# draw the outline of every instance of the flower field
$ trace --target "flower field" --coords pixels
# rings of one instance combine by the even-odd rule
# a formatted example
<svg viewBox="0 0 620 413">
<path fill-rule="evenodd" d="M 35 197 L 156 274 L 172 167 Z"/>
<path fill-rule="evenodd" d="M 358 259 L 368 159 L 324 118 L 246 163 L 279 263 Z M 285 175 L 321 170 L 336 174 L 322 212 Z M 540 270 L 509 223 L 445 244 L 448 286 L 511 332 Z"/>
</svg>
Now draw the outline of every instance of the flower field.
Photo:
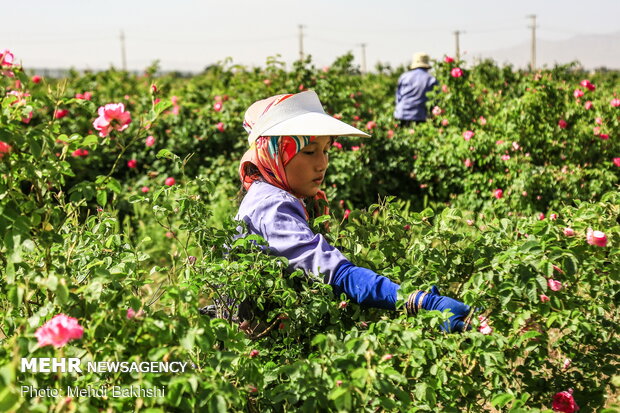
<svg viewBox="0 0 620 413">
<path fill-rule="evenodd" d="M 529 73 L 484 61 L 472 67 L 448 57 L 435 63 L 433 71 L 441 86 L 430 93 L 429 122 L 402 129 L 392 119 L 395 84 L 403 68 L 378 67 L 373 73 L 361 74 L 347 54 L 328 67 L 317 69 L 309 58 L 288 69 L 274 58 L 263 67 L 250 69 L 224 62 L 190 78 L 158 74 L 155 65 L 138 76 L 115 70 L 72 75 L 62 80 L 33 76 L 17 65 L 18 51 L 4 50 L 0 60 L 0 411 L 36 412 L 205 411 L 532 412 L 620 412 L 620 310 L 620 72 L 587 73 L 568 65 Z M 333 144 L 325 187 L 332 216 L 312 218 L 311 224 L 356 265 L 369 268 L 402 284 L 402 294 L 433 286 L 479 310 L 472 331 L 446 335 L 438 327 L 449 315 L 431 311 L 408 318 L 402 304 L 393 312 L 362 308 L 301 273 L 285 274 L 283 260 L 260 253 L 255 236 L 233 240 L 238 224 L 232 220 L 238 204 L 238 164 L 247 144 L 242 115 L 252 102 L 275 94 L 315 89 L 329 114 L 372 134 L 372 138 L 343 138 Z M 183 372 L 125 371 L 24 371 L 23 359 L 72 358 L 82 362 L 185 363 Z M 267 328 L 260 334 L 245 334 L 233 318 L 239 304 Z M 115 386 L 164 390 L 151 393 L 68 393 L 67 388 L 111 389 Z M 218 319 L 198 311 L 226 296 Z"/>
</svg>

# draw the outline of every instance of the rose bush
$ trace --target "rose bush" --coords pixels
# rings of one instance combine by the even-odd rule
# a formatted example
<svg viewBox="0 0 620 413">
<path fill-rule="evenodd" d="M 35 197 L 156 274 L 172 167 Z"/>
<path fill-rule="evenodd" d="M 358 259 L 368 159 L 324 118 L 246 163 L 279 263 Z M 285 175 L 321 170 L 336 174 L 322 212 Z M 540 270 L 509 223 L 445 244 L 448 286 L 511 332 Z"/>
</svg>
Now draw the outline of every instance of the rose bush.
<svg viewBox="0 0 620 413">
<path fill-rule="evenodd" d="M 591 75 L 583 86 L 585 75 L 565 66 L 530 74 L 483 62 L 471 68 L 450 58 L 434 66 L 440 84 L 428 105 L 443 111 L 427 123 L 402 130 L 392 120 L 393 88 L 399 72 L 382 66 L 375 73 L 362 75 L 347 54 L 326 69 L 314 69 L 309 58 L 288 71 L 274 58 L 254 71 L 223 62 L 190 79 L 155 75 L 155 66 L 139 77 L 115 70 L 72 76 L 65 82 L 47 78 L 36 81 L 13 63 L 13 52 L 2 54 L 0 145 L 0 303 L 2 310 L 0 337 L 0 411 L 37 411 L 64 410 L 246 411 L 542 411 L 579 405 L 582 412 L 611 409 L 618 392 L 618 292 L 620 222 L 618 118 L 614 74 Z M 326 187 L 333 210 L 328 233 L 320 216 L 311 224 L 356 263 L 401 282 L 402 293 L 434 286 L 480 310 L 473 330 L 460 335 L 446 335 L 438 328 L 448 315 L 433 312 L 407 317 L 400 301 L 396 312 L 365 309 L 333 294 L 331 288 L 301 273 L 284 274 L 285 261 L 259 253 L 260 237 L 234 239 L 239 223 L 234 222 L 237 164 L 246 145 L 241 120 L 245 109 L 257 98 L 302 88 L 316 89 L 330 114 L 373 132 L 373 139 L 342 139 L 334 144 Z M 182 374 L 62 373 L 52 374 L 20 372 L 20 358 L 65 356 L 88 361 L 187 361 L 192 367 Z M 21 393 L 23 385 L 39 387 L 134 385 L 166 387 L 166 395 L 152 398 L 44 398 Z M 216 305 L 217 319 L 199 313 L 206 305 Z M 237 307 L 249 317 L 247 325 L 236 322 Z M 610 139 L 602 140 L 591 132 L 595 124 Z M 585 95 L 574 98 L 573 89 L 580 88 Z"/>
</svg>

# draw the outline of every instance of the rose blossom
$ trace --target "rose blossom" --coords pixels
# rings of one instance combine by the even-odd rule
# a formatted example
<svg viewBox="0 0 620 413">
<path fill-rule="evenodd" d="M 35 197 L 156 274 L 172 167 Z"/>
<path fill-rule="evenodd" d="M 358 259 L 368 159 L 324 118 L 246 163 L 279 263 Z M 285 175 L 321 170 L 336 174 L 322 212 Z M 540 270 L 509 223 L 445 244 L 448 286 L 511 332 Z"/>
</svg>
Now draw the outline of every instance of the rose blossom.
<svg viewBox="0 0 620 413">
<path fill-rule="evenodd" d="M 11 146 L 6 143 L 7 142 L 0 141 L 0 159 L 2 159 L 4 155 L 9 153 L 11 150 Z"/>
<path fill-rule="evenodd" d="M 567 122 L 563 119 L 560 119 L 558 122 L 558 126 L 562 129 L 566 129 L 567 125 L 568 126 Z"/>
<path fill-rule="evenodd" d="M 434 106 L 432 110 L 432 114 L 435 116 L 438 116 L 442 114 L 443 112 L 443 110 L 438 106 Z"/>
<path fill-rule="evenodd" d="M 449 120 L 445 118 L 443 120 L 442 118 L 441 125 L 443 126 L 447 126 L 449 124 Z"/>
<path fill-rule="evenodd" d="M 506 161 L 510 159 L 510 155 L 504 154 L 506 155 L 502 155 L 501 159 L 504 161 Z"/>
<path fill-rule="evenodd" d="M 610 103 L 612 107 L 620 107 L 620 99 L 616 98 L 615 98 L 611 100 Z"/>
<path fill-rule="evenodd" d="M 563 369 L 568 369 L 570 366 L 572 362 L 572 360 L 568 358 L 566 358 L 563 362 L 562 370 Z"/>
<path fill-rule="evenodd" d="M 175 185 L 176 182 L 174 177 L 168 177 L 167 179 L 166 177 L 165 184 L 167 186 L 171 186 Z"/>
<path fill-rule="evenodd" d="M 338 142 L 333 142 L 332 146 L 336 147 L 338 149 L 342 149 L 342 144 Z"/>
<path fill-rule="evenodd" d="M 462 69 L 456 67 L 451 70 L 451 76 L 455 78 L 458 78 L 462 76 L 463 74 L 463 73 Z"/>
<path fill-rule="evenodd" d="M 479 315 L 478 318 L 480 322 L 480 324 L 478 328 L 479 332 L 485 335 L 490 335 L 493 331 L 493 329 L 488 325 L 487 318 L 483 316 Z"/>
<path fill-rule="evenodd" d="M 453 58 L 449 56 L 445 56 L 444 58 L 444 62 L 446 63 L 450 63 L 454 62 L 454 58 Z"/>
<path fill-rule="evenodd" d="M 586 110 L 590 110 L 593 106 L 593 103 L 590 101 L 586 101 L 584 105 L 584 107 Z"/>
<path fill-rule="evenodd" d="M 126 111 L 123 103 L 114 104 L 113 102 L 104 106 L 99 107 L 98 112 L 99 116 L 93 123 L 94 128 L 99 131 L 99 137 L 106 137 L 114 129 L 118 131 L 126 130 L 131 122 L 131 117 L 130 112 Z"/>
<path fill-rule="evenodd" d="M 343 219 L 344 217 L 344 219 L 348 219 L 349 216 L 351 212 L 349 209 L 346 209 L 344 215 Z"/>
<path fill-rule="evenodd" d="M 586 88 L 590 91 L 594 91 L 596 88 L 597 87 L 588 80 L 586 79 L 581 82 L 580 83 L 581 86 Z"/>
<path fill-rule="evenodd" d="M 358 151 L 360 148 L 360 146 L 352 146 L 351 149 L 353 151 Z"/>
<path fill-rule="evenodd" d="M 503 190 L 501 189 L 496 189 L 495 191 L 494 189 L 493 196 L 497 199 L 501 199 L 503 196 Z"/>
<path fill-rule="evenodd" d="M 143 186 L 141 189 L 142 192 L 144 193 L 148 193 L 150 189 L 148 186 Z"/>
<path fill-rule="evenodd" d="M 473 162 L 468 158 L 464 161 L 464 165 L 468 168 L 473 166 Z"/>
<path fill-rule="evenodd" d="M 79 324 L 77 319 L 63 314 L 58 314 L 36 330 L 35 334 L 34 334 L 38 341 L 38 346 L 41 347 L 49 345 L 53 345 L 56 349 L 62 347 L 73 339 L 79 339 L 82 337 L 84 330 Z"/>
<path fill-rule="evenodd" d="M 563 287 L 561 282 L 553 279 L 548 279 L 548 287 L 553 291 L 560 291 Z"/>
<path fill-rule="evenodd" d="M 593 231 L 592 228 L 588 228 L 586 237 L 588 244 L 596 246 L 605 247 L 607 244 L 607 239 L 606 234 L 600 231 Z"/>
<path fill-rule="evenodd" d="M 216 125 L 216 129 L 220 132 L 224 132 L 225 128 L 224 123 L 222 122 L 218 122 Z"/>
<path fill-rule="evenodd" d="M 473 136 L 474 138 L 475 134 L 473 131 L 469 130 L 468 130 L 463 133 L 464 140 L 469 141 Z"/>
<path fill-rule="evenodd" d="M 42 77 L 38 75 L 33 75 L 31 79 L 33 83 L 37 84 L 41 82 L 42 78 Z"/>
<path fill-rule="evenodd" d="M 137 166 L 137 161 L 134 159 L 130 159 L 132 160 L 127 161 L 127 166 L 130 168 L 136 168 Z"/>
<path fill-rule="evenodd" d="M 579 407 L 576 403 L 573 397 L 573 390 L 569 389 L 568 391 L 563 391 L 555 394 L 553 398 L 552 405 L 553 410 L 560 412 L 567 413 L 573 413 L 579 410 Z"/>
<path fill-rule="evenodd" d="M 14 56 L 8 49 L 6 49 L 1 52 L 0 53 L 0 66 L 10 67 L 13 64 Z"/>
<path fill-rule="evenodd" d="M 615 157 L 614 159 L 613 157 L 613 162 L 615 166 L 620 167 L 620 157 Z"/>
<path fill-rule="evenodd" d="M 540 294 L 539 296 L 540 300 L 542 303 L 549 302 L 550 300 L 550 298 L 548 296 L 544 294 Z"/>
<path fill-rule="evenodd" d="M 75 157 L 84 157 L 88 156 L 89 152 L 85 149 L 79 148 L 72 152 L 72 156 Z"/>
<path fill-rule="evenodd" d="M 152 147 L 155 143 L 156 140 L 155 139 L 153 136 L 148 136 L 145 141 L 145 145 L 148 147 Z"/>
<path fill-rule="evenodd" d="M 580 89 L 575 89 L 575 92 L 574 90 L 573 94 L 575 98 L 579 98 L 583 96 L 584 94 L 584 92 Z"/>
<path fill-rule="evenodd" d="M 575 233 L 573 229 L 569 227 L 565 227 L 567 228 L 564 228 L 563 232 L 565 236 L 574 236 L 575 234 Z"/>
</svg>

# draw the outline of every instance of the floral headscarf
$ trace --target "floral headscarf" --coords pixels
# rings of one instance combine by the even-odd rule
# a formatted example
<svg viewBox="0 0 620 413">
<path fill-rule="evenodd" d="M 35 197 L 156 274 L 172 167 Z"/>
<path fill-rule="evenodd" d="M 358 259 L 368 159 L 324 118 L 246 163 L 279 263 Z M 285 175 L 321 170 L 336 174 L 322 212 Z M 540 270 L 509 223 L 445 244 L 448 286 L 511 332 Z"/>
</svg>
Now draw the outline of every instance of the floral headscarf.
<svg viewBox="0 0 620 413">
<path fill-rule="evenodd" d="M 253 183 L 258 180 L 263 180 L 270 184 L 286 191 L 297 197 L 303 205 L 306 212 L 306 217 L 308 220 L 309 216 L 306 206 L 302 200 L 303 196 L 294 192 L 289 186 L 285 171 L 286 166 L 298 152 L 299 152 L 307 145 L 315 140 L 316 136 L 260 136 L 245 154 L 240 163 L 239 172 L 240 178 L 245 189 L 248 190 Z M 326 203 L 322 214 L 328 214 L 327 201 L 326 195 L 320 189 L 314 197 L 315 205 L 317 208 L 321 199 Z M 258 169 L 259 173 L 252 173 L 249 167 L 250 163 Z"/>
</svg>

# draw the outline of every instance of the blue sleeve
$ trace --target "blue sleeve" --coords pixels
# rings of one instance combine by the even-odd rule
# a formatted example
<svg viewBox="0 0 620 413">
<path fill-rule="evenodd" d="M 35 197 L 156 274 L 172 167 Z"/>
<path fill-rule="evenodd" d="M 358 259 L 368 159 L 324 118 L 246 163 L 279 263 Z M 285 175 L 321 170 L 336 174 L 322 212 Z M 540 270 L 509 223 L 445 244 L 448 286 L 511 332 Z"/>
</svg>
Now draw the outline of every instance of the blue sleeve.
<svg viewBox="0 0 620 413">
<path fill-rule="evenodd" d="M 397 292 L 400 286 L 390 280 L 386 277 L 379 275 L 369 269 L 358 267 L 347 261 L 339 266 L 331 280 L 331 284 L 336 295 L 338 295 L 344 292 L 351 300 L 361 305 L 377 308 L 395 310 L 395 304 L 397 300 Z"/>
</svg>

